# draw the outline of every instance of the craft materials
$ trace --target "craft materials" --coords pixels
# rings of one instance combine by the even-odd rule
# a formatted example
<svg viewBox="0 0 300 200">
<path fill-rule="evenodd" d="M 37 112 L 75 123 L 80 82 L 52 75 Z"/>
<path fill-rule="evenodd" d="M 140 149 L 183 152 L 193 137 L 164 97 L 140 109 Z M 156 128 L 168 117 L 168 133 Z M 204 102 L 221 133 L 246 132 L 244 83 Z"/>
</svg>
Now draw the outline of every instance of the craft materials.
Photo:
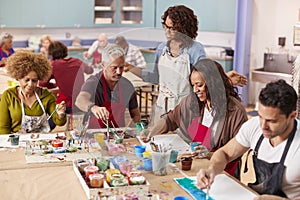
<svg viewBox="0 0 300 200">
<path fill-rule="evenodd" d="M 90 181 L 89 176 L 92 174 L 97 174 L 98 172 L 98 168 L 99 167 L 95 166 L 90 165 L 92 166 L 87 166 L 84 168 L 86 180 L 89 182 Z"/>
<path fill-rule="evenodd" d="M 104 175 L 102 174 L 90 174 L 89 176 L 90 182 L 90 186 L 96 188 L 101 188 L 103 187 L 104 179 Z"/>
<path fill-rule="evenodd" d="M 11 134 L 13 135 L 9 135 L 9 139 L 11 143 L 12 146 L 16 146 L 19 145 L 19 135 L 15 134 Z"/>
<path fill-rule="evenodd" d="M 123 137 L 126 131 L 132 122 L 132 119 L 130 119 L 130 120 L 126 126 L 123 130 L 121 134 L 119 135 L 122 137 Z"/>
</svg>

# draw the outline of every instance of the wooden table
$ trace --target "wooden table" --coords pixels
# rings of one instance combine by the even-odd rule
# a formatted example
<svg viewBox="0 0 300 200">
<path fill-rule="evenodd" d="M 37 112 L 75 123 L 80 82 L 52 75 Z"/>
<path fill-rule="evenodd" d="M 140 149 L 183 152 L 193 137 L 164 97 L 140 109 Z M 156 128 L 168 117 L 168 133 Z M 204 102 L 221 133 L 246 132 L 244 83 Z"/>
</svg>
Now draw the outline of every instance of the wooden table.
<svg viewBox="0 0 300 200">
<path fill-rule="evenodd" d="M 0 181 L 1 185 L 0 189 L 1 199 L 44 199 L 53 199 L 57 200 L 74 199 L 78 199 L 82 200 L 87 199 L 86 195 L 80 183 L 73 170 L 72 163 L 70 162 L 47 163 L 27 164 L 25 158 L 25 152 L 24 148 L 7 148 L 9 149 L 0 148 Z M 193 198 L 174 181 L 174 178 L 183 177 L 179 172 L 174 172 L 165 176 L 157 176 L 150 172 L 144 171 L 143 174 L 150 183 L 150 192 L 152 193 L 159 194 L 162 200 L 167 200 L 172 199 L 176 196 L 186 196 L 191 199 Z M 195 176 L 200 168 L 206 168 L 208 163 L 208 159 L 197 159 L 193 161 L 191 170 L 185 172 L 190 176 Z M 136 144 L 140 144 L 136 138 L 134 138 L 124 140 L 124 142 L 132 147 Z M 127 154 L 129 158 L 135 155 L 132 152 Z M 102 155 L 107 155 L 107 152 L 103 150 Z M 175 164 L 180 168 L 180 162 Z"/>
</svg>

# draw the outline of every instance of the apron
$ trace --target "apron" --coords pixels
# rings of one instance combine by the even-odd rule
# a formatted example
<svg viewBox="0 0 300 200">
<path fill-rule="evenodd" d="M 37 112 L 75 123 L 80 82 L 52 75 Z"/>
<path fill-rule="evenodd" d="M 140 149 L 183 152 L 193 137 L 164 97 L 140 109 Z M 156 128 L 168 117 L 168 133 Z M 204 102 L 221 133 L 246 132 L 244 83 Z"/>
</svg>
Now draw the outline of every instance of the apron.
<svg viewBox="0 0 300 200">
<path fill-rule="evenodd" d="M 158 65 L 158 70 L 160 75 L 159 78 L 159 92 L 156 104 L 155 111 L 155 120 L 159 119 L 161 115 L 162 115 L 175 108 L 176 105 L 178 105 L 182 98 L 183 98 L 190 94 L 191 90 L 189 80 L 189 76 L 191 71 L 190 67 L 189 56 L 185 47 L 182 54 L 177 57 L 170 56 L 167 52 L 167 47 L 165 47 L 159 60 Z"/>
<path fill-rule="evenodd" d="M 212 129 L 215 130 L 211 127 L 207 127 L 209 126 L 204 125 L 198 121 L 199 119 L 199 117 L 195 117 L 192 122 L 189 126 L 187 130 L 188 130 L 189 135 L 193 140 L 193 142 L 201 142 L 203 146 L 206 146 L 209 150 L 210 152 L 214 152 L 218 149 L 210 147 L 212 142 L 213 144 L 214 140 L 211 139 Z M 240 159 L 237 159 L 227 164 L 224 170 L 229 173 L 229 174 L 237 178 L 239 177 L 235 174 L 236 172 L 236 170 L 240 163 Z M 218 126 L 218 122 L 215 122 L 214 127 Z M 206 123 L 209 124 L 209 123 L 210 122 Z"/>
<path fill-rule="evenodd" d="M 297 126 L 297 122 L 295 119 L 294 123 L 294 127 L 289 137 L 285 147 L 284 151 L 280 160 L 280 162 L 276 163 L 268 163 L 265 161 L 258 159 L 257 155 L 258 153 L 259 148 L 264 138 L 262 134 L 256 145 L 253 155 L 253 164 L 255 172 L 256 178 L 256 182 L 254 183 L 249 183 L 248 185 L 253 189 L 260 194 L 268 194 L 275 195 L 283 197 L 287 197 L 285 193 L 283 192 L 282 187 L 282 181 L 285 167 L 284 164 L 285 159 L 295 134 Z"/>
<path fill-rule="evenodd" d="M 119 102 L 110 102 L 108 97 L 107 86 L 103 73 L 101 76 L 101 80 L 103 85 L 104 95 L 104 102 L 99 106 L 104 107 L 106 107 L 109 112 L 109 117 L 108 121 L 109 123 L 109 127 L 124 127 L 125 125 L 124 112 L 125 114 L 125 107 L 123 103 L 122 93 L 120 90 L 120 82 L 118 82 L 117 89 L 118 90 Z M 94 115 L 90 119 L 89 128 L 100 128 L 106 128 L 106 126 L 102 121 L 101 119 L 97 119 Z"/>
<path fill-rule="evenodd" d="M 93 66 L 97 66 L 102 60 L 102 54 L 98 52 L 98 48 L 94 51 L 93 55 L 93 59 L 92 64 Z"/>
<path fill-rule="evenodd" d="M 21 99 L 22 117 L 21 127 L 20 131 L 23 132 L 27 133 L 36 132 L 48 132 L 50 131 L 50 127 L 47 119 L 47 115 L 43 105 L 39 97 L 35 91 L 35 95 L 43 111 L 43 114 L 40 116 L 29 116 L 25 114 L 25 112 L 23 102 Z"/>
</svg>

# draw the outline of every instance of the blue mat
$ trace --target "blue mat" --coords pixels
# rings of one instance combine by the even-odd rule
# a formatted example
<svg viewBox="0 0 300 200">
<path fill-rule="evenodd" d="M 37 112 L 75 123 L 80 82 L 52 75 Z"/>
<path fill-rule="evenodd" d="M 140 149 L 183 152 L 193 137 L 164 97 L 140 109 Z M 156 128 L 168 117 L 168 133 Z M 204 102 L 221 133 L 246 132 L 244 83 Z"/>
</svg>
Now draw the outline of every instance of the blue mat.
<svg viewBox="0 0 300 200">
<path fill-rule="evenodd" d="M 206 193 L 202 190 L 198 189 L 195 184 L 196 180 L 195 179 L 185 178 L 174 178 L 174 179 L 180 187 L 181 187 L 193 197 L 193 199 L 198 200 L 206 200 Z M 209 196 L 208 200 L 214 200 L 213 198 Z"/>
</svg>

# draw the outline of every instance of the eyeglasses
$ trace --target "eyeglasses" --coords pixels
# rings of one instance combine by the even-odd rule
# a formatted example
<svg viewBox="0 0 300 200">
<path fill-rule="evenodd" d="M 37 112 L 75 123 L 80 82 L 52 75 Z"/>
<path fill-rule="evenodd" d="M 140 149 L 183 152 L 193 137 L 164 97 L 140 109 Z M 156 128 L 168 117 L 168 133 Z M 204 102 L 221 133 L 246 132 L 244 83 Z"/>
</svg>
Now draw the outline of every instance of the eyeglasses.
<svg viewBox="0 0 300 200">
<path fill-rule="evenodd" d="M 177 30 L 173 27 L 171 27 L 167 25 L 163 22 L 162 21 L 162 25 L 165 30 L 168 30 L 174 32 Z"/>
</svg>

